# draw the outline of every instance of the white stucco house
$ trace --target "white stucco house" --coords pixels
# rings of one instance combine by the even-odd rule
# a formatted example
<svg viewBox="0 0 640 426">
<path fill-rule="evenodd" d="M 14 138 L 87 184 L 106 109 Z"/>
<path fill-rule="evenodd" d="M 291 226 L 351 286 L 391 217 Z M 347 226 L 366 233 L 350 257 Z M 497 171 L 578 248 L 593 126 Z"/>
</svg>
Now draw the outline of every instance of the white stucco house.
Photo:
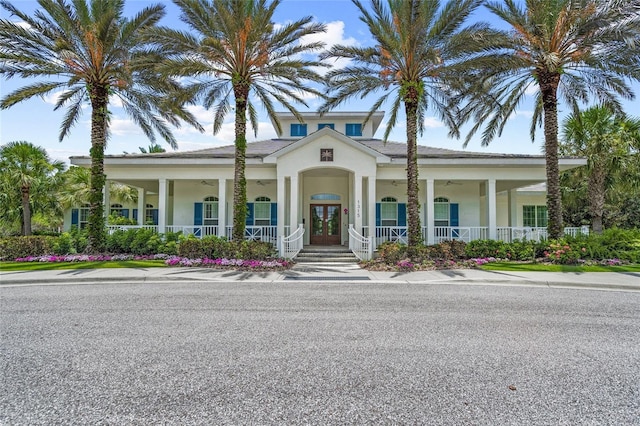
<svg viewBox="0 0 640 426">
<path fill-rule="evenodd" d="M 247 196 L 248 200 L 247 237 L 276 242 L 282 254 L 287 255 L 285 244 L 310 245 L 347 245 L 371 250 L 382 241 L 406 239 L 406 144 L 375 139 L 375 134 L 383 118 L 384 112 L 375 113 L 365 126 L 361 126 L 367 112 L 333 112 L 319 116 L 315 113 L 303 113 L 304 124 L 299 123 L 291 113 L 278 114 L 284 132 L 274 139 L 248 143 L 246 155 Z M 545 180 L 545 158 L 536 156 L 470 152 L 418 146 L 420 208 L 424 242 L 431 244 L 447 239 L 498 239 L 535 238 L 545 233 L 547 223 L 545 191 L 539 187 Z M 139 226 L 154 227 L 159 232 L 180 231 L 197 235 L 231 235 L 234 164 L 234 148 L 234 144 L 197 151 L 150 154 L 129 154 L 104 156 L 106 179 L 137 187 L 139 196 L 137 205 L 121 205 L 105 200 L 108 210 L 135 219 Z M 85 206 L 66 212 L 65 227 L 85 226 L 88 210 Z M 559 167 L 564 170 L 583 165 L 587 162 L 580 158 L 561 158 Z M 71 164 L 86 167 L 90 165 L 90 157 L 71 157 Z"/>
</svg>

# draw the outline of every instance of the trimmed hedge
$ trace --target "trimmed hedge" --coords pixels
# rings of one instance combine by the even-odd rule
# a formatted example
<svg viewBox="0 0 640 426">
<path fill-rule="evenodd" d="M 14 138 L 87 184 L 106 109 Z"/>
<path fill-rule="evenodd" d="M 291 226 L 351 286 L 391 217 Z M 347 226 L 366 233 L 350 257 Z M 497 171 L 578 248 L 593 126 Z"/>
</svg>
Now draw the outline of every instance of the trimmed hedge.
<svg viewBox="0 0 640 426">
<path fill-rule="evenodd" d="M 240 259 L 263 260 L 271 259 L 277 256 L 271 243 L 259 241 L 230 241 L 225 238 L 214 236 L 207 236 L 201 239 L 191 236 L 180 241 L 178 248 L 178 256 L 193 259 L 205 258 L 212 259 L 226 258 L 227 259 Z"/>
</svg>

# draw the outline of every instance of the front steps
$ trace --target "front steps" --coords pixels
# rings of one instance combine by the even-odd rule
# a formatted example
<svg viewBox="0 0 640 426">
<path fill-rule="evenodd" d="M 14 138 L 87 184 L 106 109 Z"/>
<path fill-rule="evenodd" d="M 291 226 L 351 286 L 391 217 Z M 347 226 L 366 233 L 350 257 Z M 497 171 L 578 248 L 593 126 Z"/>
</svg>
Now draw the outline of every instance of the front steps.
<svg viewBox="0 0 640 426">
<path fill-rule="evenodd" d="M 295 259 L 296 264 L 293 269 L 302 270 L 328 270 L 360 269 L 358 264 L 359 260 L 349 249 L 343 246 L 305 246 L 298 254 Z"/>
</svg>

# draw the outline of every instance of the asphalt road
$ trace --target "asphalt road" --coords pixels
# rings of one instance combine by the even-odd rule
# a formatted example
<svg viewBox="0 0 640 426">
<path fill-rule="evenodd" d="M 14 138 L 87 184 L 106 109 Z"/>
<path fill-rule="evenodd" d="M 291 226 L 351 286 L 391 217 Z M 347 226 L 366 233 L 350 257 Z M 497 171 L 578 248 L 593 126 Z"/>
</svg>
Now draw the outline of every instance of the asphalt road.
<svg viewBox="0 0 640 426">
<path fill-rule="evenodd" d="M 270 424 L 390 424 L 509 425 L 640 424 L 640 293 L 497 286 L 307 283 L 234 284 L 226 283 L 62 285 L 0 288 L 0 424 L 141 424 L 265 425 Z"/>
</svg>

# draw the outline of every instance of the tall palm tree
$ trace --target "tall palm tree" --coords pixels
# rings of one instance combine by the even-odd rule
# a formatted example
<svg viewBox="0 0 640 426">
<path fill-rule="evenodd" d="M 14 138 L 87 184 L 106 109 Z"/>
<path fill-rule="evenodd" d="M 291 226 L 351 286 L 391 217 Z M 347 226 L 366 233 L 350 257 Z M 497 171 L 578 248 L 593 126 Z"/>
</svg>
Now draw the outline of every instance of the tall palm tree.
<svg viewBox="0 0 640 426">
<path fill-rule="evenodd" d="M 465 20 L 481 4 L 481 0 L 450 1 L 441 6 L 438 0 L 371 0 L 371 11 L 360 0 L 352 0 L 360 11 L 362 21 L 366 23 L 376 43 L 373 47 L 335 46 L 323 56 L 329 58 L 347 58 L 353 60 L 353 65 L 330 71 L 327 77 L 332 94 L 329 100 L 320 108 L 321 112 L 329 111 L 351 98 L 364 96 L 379 91 L 384 93 L 373 105 L 366 120 L 392 96 L 391 112 L 384 136 L 385 142 L 396 123 L 403 104 L 406 121 L 407 153 L 407 178 L 408 248 L 411 254 L 421 241 L 418 195 L 417 134 L 423 134 L 425 116 L 430 109 L 444 121 L 454 136 L 459 134 L 455 108 L 451 107 L 448 79 L 464 69 L 464 63 L 481 45 L 478 41 L 491 37 L 493 32 L 481 23 L 463 28 Z"/>
<path fill-rule="evenodd" d="M 603 216 L 607 191 L 612 185 L 611 179 L 621 170 L 625 168 L 627 161 L 638 162 L 637 158 L 632 154 L 640 149 L 640 119 L 629 118 L 617 115 L 609 108 L 602 106 L 597 106 L 588 109 L 578 114 L 572 114 L 563 123 L 563 143 L 559 149 L 562 154 L 582 156 L 587 158 L 588 202 L 594 232 L 601 233 L 603 228 Z M 633 185 L 637 187 L 640 183 L 636 181 Z M 629 180 L 630 174 L 624 180 Z"/>
<path fill-rule="evenodd" d="M 27 85 L 3 97 L 0 101 L 0 108 L 4 109 L 30 98 L 60 92 L 55 109 L 69 105 L 61 126 L 59 140 L 64 139 L 79 119 L 84 103 L 91 105 L 91 186 L 89 222 L 89 251 L 101 252 L 105 242 L 103 206 L 104 168 L 104 152 L 109 132 L 110 113 L 108 109 L 110 96 L 119 97 L 125 111 L 153 142 L 156 132 L 174 148 L 177 144 L 169 125 L 180 126 L 179 118 L 198 126 L 195 118 L 173 100 L 181 98 L 172 94 L 179 87 L 168 79 L 160 78 L 151 65 L 157 63 L 161 56 L 161 51 L 151 49 L 141 41 L 142 33 L 157 23 L 165 13 L 162 5 L 149 6 L 130 19 L 123 17 L 124 0 L 39 0 L 40 9 L 32 17 L 20 11 L 10 1 L 0 0 L 0 5 L 9 12 L 22 20 L 29 27 L 4 19 L 0 20 L 0 73 L 6 78 L 14 77 L 43 79 Z"/>
<path fill-rule="evenodd" d="M 3 209 L 16 211 L 20 211 L 22 216 L 22 235 L 32 235 L 31 221 L 33 210 L 33 199 L 34 193 L 43 196 L 52 193 L 55 189 L 59 180 L 60 173 L 64 170 L 65 166 L 61 161 L 52 161 L 44 149 L 24 141 L 18 141 L 9 143 L 0 147 L 0 178 L 3 193 L 5 193 L 7 203 L 11 198 L 20 200 L 19 208 L 3 203 Z M 10 192 L 15 193 L 15 197 L 10 196 Z"/>
<path fill-rule="evenodd" d="M 561 196 L 559 180 L 558 147 L 558 104 L 562 99 L 577 113 L 579 103 L 594 99 L 618 112 L 620 108 L 619 98 L 630 99 L 635 97 L 630 85 L 631 80 L 640 80 L 640 17 L 638 0 L 527 0 L 523 6 L 514 0 L 488 1 L 487 6 L 493 14 L 509 25 L 511 30 L 504 32 L 502 42 L 480 60 L 476 72 L 468 74 L 467 96 L 471 99 L 461 115 L 463 119 L 472 119 L 476 121 L 467 138 L 467 142 L 483 125 L 482 144 L 487 145 L 496 135 L 500 135 L 506 123 L 523 101 L 530 86 L 538 87 L 530 134 L 533 140 L 536 127 L 543 124 L 544 130 L 547 187 L 548 225 L 550 238 L 559 238 L 563 233 Z"/>
<path fill-rule="evenodd" d="M 291 101 L 307 106 L 303 96 L 306 92 L 322 97 L 320 92 L 309 85 L 310 82 L 320 82 L 322 77 L 311 68 L 323 65 L 318 61 L 304 59 L 303 55 L 323 48 L 324 44 L 320 42 L 306 42 L 304 37 L 324 32 L 326 26 L 312 22 L 312 17 L 305 17 L 297 21 L 276 26 L 273 21 L 273 15 L 281 0 L 274 0 L 269 3 L 265 0 L 173 0 L 182 11 L 181 18 L 194 33 L 189 33 L 165 28 L 153 30 L 150 38 L 163 46 L 163 50 L 174 55 L 173 60 L 165 63 L 164 72 L 173 76 L 185 76 L 197 80 L 190 88 L 195 97 L 201 99 L 205 108 L 214 110 L 214 135 L 220 131 L 225 117 L 231 109 L 235 109 L 235 149 L 233 239 L 243 239 L 247 212 L 245 169 L 247 115 L 256 135 L 258 130 L 257 112 L 252 101 L 252 95 L 261 103 L 280 132 L 280 126 L 275 115 L 274 100 L 282 105 L 302 120 Z"/>
</svg>

